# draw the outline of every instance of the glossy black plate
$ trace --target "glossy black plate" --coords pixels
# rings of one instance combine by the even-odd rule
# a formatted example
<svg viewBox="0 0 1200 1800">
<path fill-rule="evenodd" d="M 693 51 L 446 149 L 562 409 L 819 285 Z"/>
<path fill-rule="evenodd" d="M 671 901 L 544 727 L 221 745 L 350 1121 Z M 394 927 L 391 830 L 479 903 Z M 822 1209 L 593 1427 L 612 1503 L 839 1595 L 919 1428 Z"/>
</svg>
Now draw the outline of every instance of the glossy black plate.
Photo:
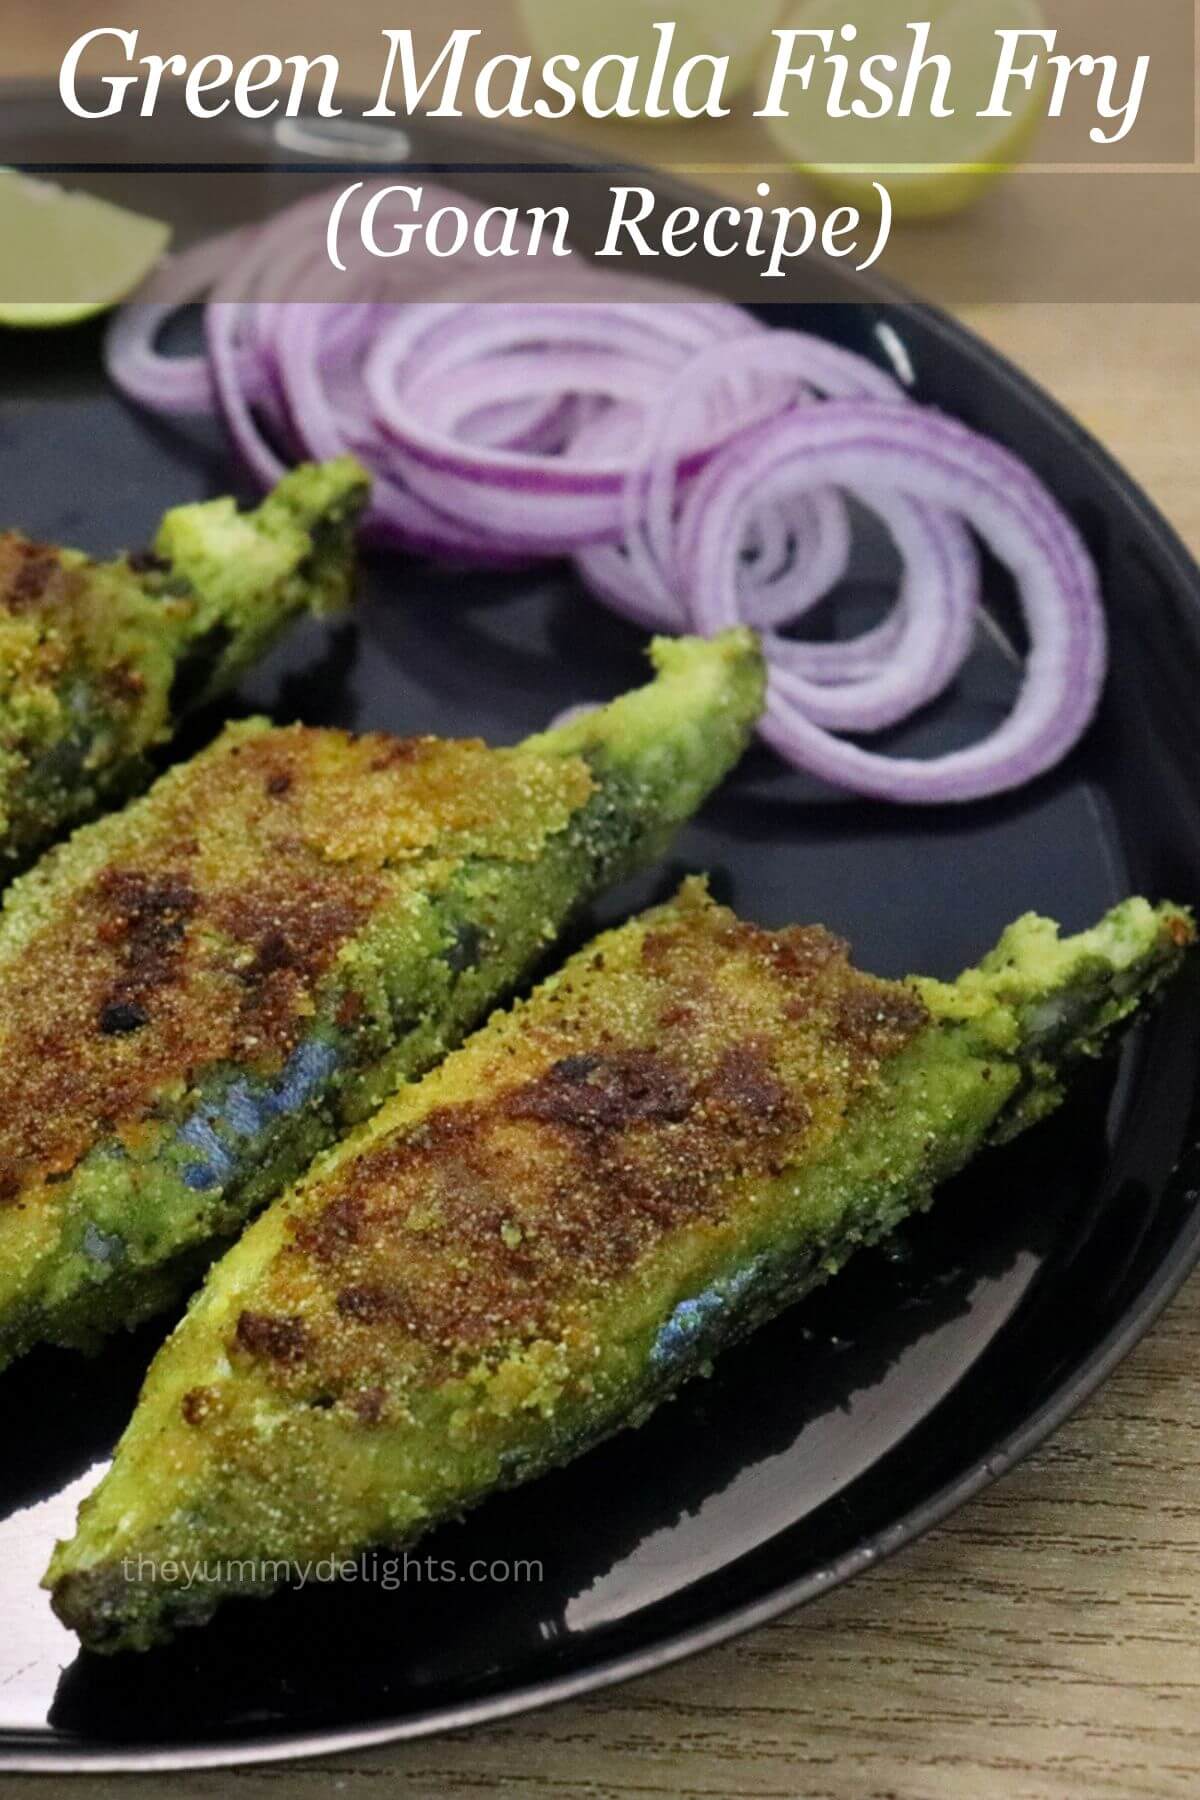
<svg viewBox="0 0 1200 1800">
<path fill-rule="evenodd" d="M 325 1586 L 229 1607 L 214 1625 L 149 1658 L 78 1656 L 36 1587 L 53 1538 L 65 1531 L 124 1422 L 163 1325 L 113 1345 L 97 1360 L 39 1353 L 0 1379 L 0 1768 L 177 1767 L 329 1750 L 506 1715 L 658 1666 L 814 1596 L 904 1544 L 1010 1466 L 1079 1403 L 1153 1320 L 1200 1252 L 1196 1099 L 1200 1057 L 1200 997 L 1194 968 L 1160 1010 L 1053 1122 L 971 1170 L 886 1254 L 865 1255 L 825 1291 L 766 1330 L 644 1427 L 426 1541 L 419 1552 L 459 1571 L 457 1583 L 410 1570 L 396 1585 Z M 1097 727 L 1065 768 L 1015 797 L 961 810 L 903 811 L 845 800 L 753 753 L 658 873 L 604 905 L 604 921 L 672 887 L 682 869 L 711 869 L 719 894 L 764 923 L 821 919 L 851 939 L 863 963 L 884 973 L 952 973 L 979 955 L 1013 914 L 1039 907 L 1077 928 L 1131 889 L 1188 900 L 1200 896 L 1200 797 L 1195 699 L 1200 681 L 1200 573 L 1145 498 L 1066 416 L 983 346 L 938 316 L 866 297 L 852 305 L 775 312 L 912 373 L 917 392 L 1013 446 L 1047 478 L 1081 525 L 1103 571 L 1113 635 L 1113 675 Z M 357 626 L 307 629 L 246 688 L 238 704 L 318 722 L 516 738 L 571 700 L 610 694 L 640 678 L 642 643 L 557 570 L 502 580 L 447 574 L 391 558 L 372 562 Z M 235 477 L 214 438 L 171 431 L 124 408 L 98 376 L 96 333 L 0 343 L 0 512 L 30 531 L 104 551 L 142 540 L 165 505 L 226 488 Z M 934 748 L 983 728 L 1012 689 L 1012 664 L 988 637 L 955 696 L 895 740 Z M 541 1561 L 541 1580 L 472 1582 L 460 1577 L 473 1561 Z M 868 543 L 846 604 L 869 607 L 887 567 Z M 472 142 L 440 136 L 426 153 L 470 158 Z M 1009 596 L 993 571 L 990 599 L 1006 631 Z M 191 224 L 202 222 L 204 186 L 188 187 Z"/>
</svg>

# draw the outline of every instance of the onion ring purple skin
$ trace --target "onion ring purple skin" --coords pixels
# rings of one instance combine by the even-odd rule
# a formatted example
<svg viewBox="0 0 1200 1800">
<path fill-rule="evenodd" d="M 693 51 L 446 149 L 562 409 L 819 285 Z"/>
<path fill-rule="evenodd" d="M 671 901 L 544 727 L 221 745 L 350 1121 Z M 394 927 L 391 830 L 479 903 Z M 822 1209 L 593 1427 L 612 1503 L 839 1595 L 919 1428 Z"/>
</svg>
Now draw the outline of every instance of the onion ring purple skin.
<svg viewBox="0 0 1200 1800">
<path fill-rule="evenodd" d="M 616 544 L 609 534 L 577 549 L 577 563 L 585 581 L 632 621 L 653 630 L 682 631 L 689 629 L 684 595 L 676 576 L 673 556 L 656 557 L 640 521 Z M 767 557 L 783 562 L 780 546 L 798 535 L 795 557 L 770 597 L 772 616 L 792 618 L 816 602 L 844 571 L 850 548 L 849 523 L 840 499 L 831 493 L 816 501 L 804 499 L 795 518 L 779 524 L 772 533 L 776 549 L 767 541 Z M 686 453 L 675 463 L 671 513 L 673 520 L 679 496 L 704 461 L 696 451 L 697 441 L 716 450 L 761 418 L 771 416 L 788 398 L 776 388 L 768 398 L 759 384 L 738 376 L 705 396 L 706 412 L 699 425 L 686 434 L 690 441 Z M 622 461 L 643 439 L 643 409 L 616 404 L 581 428 L 567 452 L 570 459 Z M 746 614 L 765 603 L 754 598 L 754 589 L 765 585 L 763 576 L 748 570 Z M 657 394 L 653 405 L 664 403 Z"/>
<path fill-rule="evenodd" d="M 102 355 L 107 375 L 122 394 L 141 405 L 161 414 L 204 415 L 216 409 L 209 363 L 203 356 L 167 357 L 156 349 L 156 339 L 179 306 L 164 303 L 132 302 L 122 308 L 106 330 Z"/>
<path fill-rule="evenodd" d="M 1107 656 L 1105 623 L 1094 565 L 1075 527 L 1033 473 L 1012 454 L 937 412 L 836 401 L 822 408 L 801 409 L 757 429 L 736 462 L 726 462 L 724 483 L 697 529 L 693 555 L 719 557 L 761 483 L 787 475 L 800 486 L 829 483 L 865 491 L 896 491 L 927 505 L 955 511 L 974 528 L 1015 577 L 1031 640 L 1024 681 L 1012 712 L 999 728 L 978 744 L 928 761 L 880 756 L 838 740 L 801 713 L 771 673 L 762 735 L 789 761 L 844 788 L 881 799 L 918 804 L 955 803 L 990 796 L 1024 784 L 1058 763 L 1079 740 L 1094 714 L 1104 682 Z M 713 595 L 697 596 L 697 617 L 704 624 Z"/>
<path fill-rule="evenodd" d="M 648 631 L 680 634 L 688 631 L 688 621 L 679 604 L 672 595 L 644 585 L 641 571 L 632 562 L 623 547 L 606 543 L 587 547 L 576 554 L 575 565 L 583 581 L 590 591 L 631 622 Z"/>
<path fill-rule="evenodd" d="M 352 450 L 375 469 L 372 498 L 364 525 L 365 540 L 380 547 L 399 548 L 426 555 L 444 556 L 476 566 L 503 567 L 526 566 L 538 547 L 510 535 L 485 539 L 439 508 L 427 504 L 390 474 L 380 470 L 373 443 L 348 431 L 336 412 L 327 388 L 320 348 L 321 334 L 336 322 L 340 310 L 322 303 L 285 306 L 284 319 L 275 331 L 274 358 L 281 378 L 289 417 L 306 456 L 322 461 Z"/>
<path fill-rule="evenodd" d="M 903 603 L 914 595 L 914 582 L 903 582 L 901 602 L 881 625 L 854 641 L 820 645 L 794 644 L 770 635 L 765 644 L 769 665 L 780 670 L 785 695 L 807 704 L 812 716 L 831 728 L 867 732 L 886 728 L 931 699 L 954 677 L 969 652 L 979 588 L 978 561 L 964 531 L 955 519 L 928 507 L 919 519 L 902 499 L 892 535 L 912 546 L 925 579 L 917 606 Z M 679 544 L 677 452 L 669 437 L 677 407 L 669 394 L 646 428 L 640 453 L 624 493 L 626 543 L 643 591 L 662 590 L 681 602 L 694 628 L 704 630 L 697 606 L 697 584 L 707 576 Z M 792 379 L 795 400 L 803 401 L 813 388 L 905 412 L 912 404 L 895 380 L 864 359 L 799 334 L 775 333 L 765 340 L 749 339 L 698 355 L 677 380 L 677 388 L 701 392 L 707 379 L 723 382 L 761 369 Z M 683 508 L 691 522 L 704 515 L 712 462 Z M 790 615 L 795 618 L 830 589 L 813 580 Z M 856 691 L 825 696 L 810 684 L 855 684 Z M 912 639 L 916 653 L 895 664 L 898 647 Z M 783 489 L 768 479 L 762 487 L 770 496 Z M 726 587 L 722 602 L 727 607 L 737 587 Z M 743 606 L 735 616 L 749 623 L 749 611 Z M 745 438 L 723 455 L 736 457 Z M 840 579 L 844 565 L 828 572 Z M 736 558 L 742 545 L 730 546 Z"/>
<path fill-rule="evenodd" d="M 647 559 L 656 565 L 663 581 L 671 584 L 678 485 L 683 468 L 679 421 L 700 394 L 728 392 L 731 385 L 757 376 L 771 384 L 775 413 L 814 393 L 910 404 L 898 382 L 863 358 L 803 333 L 769 332 L 710 347 L 691 358 L 646 418 L 635 462 L 628 469 L 622 491 L 622 534 L 633 556 L 639 560 L 636 546 L 644 544 Z"/>
<path fill-rule="evenodd" d="M 205 333 L 211 371 L 219 413 L 244 465 L 264 488 L 271 487 L 281 479 L 287 467 L 263 437 L 254 419 L 252 404 L 247 398 L 241 383 L 238 334 L 243 315 L 240 304 L 209 304 L 205 313 Z"/>
<path fill-rule="evenodd" d="M 483 307 L 474 302 L 411 304 L 395 317 L 392 330 L 379 341 L 372 355 L 387 365 L 392 382 L 401 382 L 414 368 L 420 375 L 480 362 L 484 358 L 545 346 L 631 355 L 643 361 L 657 359 L 665 369 L 678 365 L 683 356 L 721 337 L 736 335 L 729 317 L 745 318 L 721 303 L 710 308 L 684 307 L 665 301 L 632 314 L 627 302 L 493 302 Z M 711 318 L 696 317 L 707 311 Z"/>
<path fill-rule="evenodd" d="M 377 468 L 380 488 L 371 537 L 490 567 L 576 547 L 581 568 L 623 610 L 652 627 L 684 628 L 731 609 L 768 631 L 769 707 L 762 734 L 789 758 L 841 785 L 894 800 L 960 801 L 1014 786 L 1058 761 L 1087 725 L 1102 684 L 1106 647 L 1094 571 L 1073 529 L 1027 470 L 960 427 L 910 407 L 904 390 L 872 364 L 804 334 L 766 333 L 734 308 L 665 303 L 637 320 L 611 303 L 613 279 L 558 270 L 576 321 L 556 323 L 546 305 L 476 308 L 474 299 L 520 300 L 521 286 L 509 272 L 479 264 L 441 282 L 438 302 L 396 308 L 432 270 L 359 258 L 341 289 L 350 304 L 310 306 L 320 319 L 296 326 L 295 301 L 316 301 L 328 279 L 310 229 L 331 196 L 319 193 L 251 235 L 232 234 L 169 266 L 139 296 L 145 312 L 115 321 L 109 357 L 118 386 L 167 412 L 219 407 L 241 455 L 264 485 L 278 478 L 286 456 L 355 449 Z M 982 744 L 927 763 L 876 756 L 829 733 L 880 729 L 950 681 L 965 652 L 975 575 L 971 539 L 947 512 L 959 510 L 1015 569 L 1033 643 L 1025 685 L 1009 720 Z M 906 557 L 906 592 L 883 625 L 846 644 L 801 644 L 782 639 L 774 628 L 803 614 L 841 576 L 849 530 L 837 485 L 888 511 Z M 542 356 L 570 346 L 629 361 L 630 384 L 611 374 L 606 414 L 546 379 L 539 399 L 522 390 L 529 361 L 496 372 L 508 353 Z M 365 365 L 389 335 L 392 385 L 453 429 L 442 446 L 380 431 Z M 207 361 L 161 357 L 154 343 L 171 310 L 215 280 Z M 588 428 L 607 420 L 615 450 L 597 467 Z M 621 296 L 664 291 L 649 279 L 620 282 Z M 826 405 L 780 408 L 819 393 Z M 358 217 L 380 184 L 355 196 Z M 581 380 L 563 359 L 555 380 Z M 746 560 L 739 526 L 760 551 Z M 736 434 L 738 456 L 719 453 Z M 427 208 L 447 197 L 428 188 Z M 611 542 L 624 524 L 625 550 Z"/>
<path fill-rule="evenodd" d="M 202 298 L 248 240 L 246 227 L 206 240 L 188 251 L 169 257 L 153 271 L 134 296 L 114 316 L 105 333 L 103 356 L 107 375 L 127 397 L 154 411 L 176 414 L 210 414 L 216 412 L 216 400 L 209 362 L 206 356 L 168 357 L 154 347 L 166 323 L 181 307 Z M 249 363 L 244 376 L 252 383 L 255 369 Z"/>
<path fill-rule="evenodd" d="M 108 369 L 116 385 L 139 403 L 163 412 L 214 412 L 217 405 L 206 359 L 164 357 L 154 349 L 154 339 L 172 311 L 215 287 L 214 298 L 232 302 L 266 302 L 271 294 L 285 302 L 330 298 L 330 273 L 314 226 L 326 213 L 338 189 L 307 195 L 263 225 L 225 232 L 163 262 L 113 322 L 109 336 Z M 339 288 L 338 300 L 401 299 L 436 276 L 446 291 L 463 290 L 482 300 L 510 285 L 517 296 L 528 272 L 499 270 L 471 254 L 469 269 L 460 262 L 452 279 L 428 256 L 405 257 L 402 267 L 365 256 L 357 258 Z M 572 263 L 560 271 L 564 292 L 610 301 L 616 290 L 630 299 L 672 297 L 677 311 L 705 312 L 711 323 L 698 337 L 744 333 L 749 327 L 745 314 L 725 303 L 686 304 L 705 300 L 645 276 L 619 277 Z M 424 187 L 425 211 L 447 203 L 466 206 L 475 219 L 483 206 L 433 186 Z M 349 203 L 349 223 L 356 228 L 367 205 L 387 183 L 382 180 L 366 185 Z M 255 381 L 254 359 L 248 354 L 245 380 Z M 130 311 L 151 306 L 164 309 L 153 314 Z"/>
<path fill-rule="evenodd" d="M 885 522 L 901 555 L 902 571 L 898 601 L 880 625 L 850 641 L 823 644 L 788 641 L 774 632 L 763 633 L 763 649 L 778 690 L 813 722 L 833 731 L 875 732 L 900 722 L 941 693 L 961 670 L 974 639 L 979 573 L 978 557 L 964 526 L 903 494 L 858 492 L 858 497 Z M 714 460 L 686 497 L 678 532 L 680 578 L 689 595 L 692 623 L 706 634 L 744 619 L 740 582 L 741 546 L 746 536 L 744 520 L 734 512 L 727 515 L 728 536 L 717 551 L 704 522 L 729 482 L 728 461 L 743 454 L 739 443 Z"/>
<path fill-rule="evenodd" d="M 795 499 L 758 516 L 763 533 L 754 564 L 740 566 L 739 620 L 761 630 L 765 621 L 785 623 L 802 615 L 833 589 L 844 576 L 850 553 L 850 521 L 839 495 L 831 490 Z M 579 552 L 574 560 L 581 577 L 590 590 L 631 621 L 647 630 L 680 633 L 691 629 L 683 604 L 666 585 L 644 549 L 638 559 L 632 559 L 626 547 L 602 543 Z M 858 673 L 859 663 L 846 655 L 848 677 Z M 850 645 L 822 645 L 820 651 L 851 651 Z M 825 676 L 826 663 L 820 662 L 812 678 Z M 834 677 L 841 672 L 840 664 L 831 668 Z"/>
<path fill-rule="evenodd" d="M 759 560 L 743 570 L 744 593 L 741 614 L 746 623 L 756 623 L 755 613 L 770 611 L 772 618 L 791 619 L 819 600 L 843 575 L 851 551 L 849 519 L 839 496 L 832 492 L 789 499 L 757 517 Z M 576 552 L 576 568 L 591 591 L 632 622 L 650 631 L 685 632 L 690 628 L 687 613 L 670 571 L 663 572 L 639 534 L 632 542 L 595 544 Z M 611 453 L 640 439 L 640 411 L 614 405 L 588 421 L 577 432 L 571 449 L 581 454 Z"/>
<path fill-rule="evenodd" d="M 279 352 L 293 309 L 327 286 L 328 275 L 312 229 L 333 196 L 328 192 L 309 196 L 262 227 L 211 240 L 164 270 L 145 292 L 145 303 L 170 308 L 213 287 L 213 304 L 223 309 L 208 322 L 209 361 L 160 357 L 152 343 L 169 312 L 122 316 L 114 325 L 114 375 L 129 395 L 160 410 L 219 410 L 242 460 L 263 486 L 277 479 L 283 465 L 279 449 L 312 455 L 353 448 L 371 464 L 387 461 L 367 529 L 368 537 L 492 565 L 521 563 L 562 549 L 554 532 L 514 529 L 507 518 L 480 528 L 446 511 L 444 483 L 422 497 L 368 427 L 356 424 L 346 407 L 323 404 L 314 418 L 297 400 L 297 360 Z M 343 289 L 350 303 L 321 306 L 326 328 L 310 337 L 318 365 L 343 363 L 367 347 L 373 334 L 355 327 L 354 315 L 376 322 L 378 301 L 414 291 L 417 281 L 440 271 L 428 257 L 420 269 L 410 258 L 400 280 L 395 266 L 363 256 L 353 265 Z M 698 345 L 756 329 L 738 309 L 723 303 L 689 303 L 672 296 L 630 331 L 640 343 L 660 342 L 665 363 Z M 479 309 L 456 296 L 504 291 L 504 272 L 481 262 L 440 283 L 445 299 L 404 309 L 416 316 L 417 338 L 437 324 L 437 339 L 468 340 L 478 329 Z M 549 396 L 544 408 L 492 415 L 483 431 L 475 419 L 467 441 L 547 463 L 539 434 L 551 432 L 562 398 Z M 627 330 L 631 316 L 613 305 L 612 294 L 663 295 L 669 290 L 649 277 L 621 279 L 589 269 L 569 274 L 560 285 L 581 298 L 575 316 L 591 313 Z M 351 202 L 352 226 L 384 182 L 363 189 Z M 439 188 L 425 188 L 425 211 L 452 198 Z M 525 315 L 524 336 L 531 335 L 527 306 L 507 310 Z M 298 384 L 311 401 L 317 383 Z M 287 293 L 288 301 L 268 300 L 270 294 Z"/>
<path fill-rule="evenodd" d="M 447 508 L 474 528 L 490 536 L 504 532 L 513 514 L 512 490 L 464 467 L 477 457 L 521 462 L 528 470 L 519 483 L 523 498 L 522 524 L 549 555 L 612 538 L 616 522 L 616 494 L 622 466 L 614 461 L 602 475 L 600 464 L 582 462 L 576 437 L 569 457 L 521 456 L 504 449 L 477 448 L 464 428 L 483 408 L 512 403 L 524 392 L 558 403 L 566 395 L 595 393 L 621 405 L 638 406 L 661 385 L 662 372 L 655 363 L 587 352 L 548 350 L 509 354 L 468 369 L 434 371 L 408 386 L 406 419 L 416 418 L 457 445 L 455 456 L 431 472 L 419 456 L 401 462 L 407 484 L 418 494 Z M 384 427 L 394 432 L 399 421 L 396 412 L 379 407 Z M 693 455 L 701 454 L 716 431 L 691 446 Z M 719 434 L 726 437 L 733 428 L 732 420 Z"/>
<path fill-rule="evenodd" d="M 753 519 L 753 558 L 743 565 L 741 620 L 756 629 L 790 622 L 817 604 L 845 575 L 851 551 L 850 519 L 840 496 L 829 490 L 811 495 L 782 495 L 763 504 Z M 686 609 L 640 535 L 634 544 L 589 546 L 577 559 L 586 581 L 651 630 L 687 631 Z M 613 405 L 578 430 L 572 448 L 581 452 L 616 451 L 639 442 L 641 411 Z M 688 484 L 677 483 L 677 502 Z M 747 395 L 746 407 L 758 407 Z"/>
<path fill-rule="evenodd" d="M 549 458 L 478 446 L 459 436 L 452 403 L 463 379 L 422 356 L 420 372 L 406 383 L 397 381 L 396 345 L 377 344 L 364 371 L 376 420 L 402 453 L 405 481 L 417 494 L 450 510 L 472 528 L 489 536 L 504 530 L 517 495 L 522 509 L 522 535 L 535 538 L 546 554 L 559 554 L 614 538 L 619 523 L 619 494 L 627 472 L 624 455 L 585 460 L 576 440 L 568 455 Z M 655 403 L 663 384 L 655 381 L 656 365 L 610 355 L 608 376 L 601 373 L 601 359 L 580 351 L 573 357 L 561 354 L 552 365 L 561 376 L 563 393 L 601 391 L 622 404 Z M 536 380 L 536 361 L 501 357 L 477 369 L 465 386 L 478 402 L 512 397 L 512 387 L 527 387 Z M 763 416 L 762 403 L 733 417 L 727 411 L 695 427 L 680 452 L 685 468 L 694 467 L 754 416 Z M 563 317 L 559 327 L 573 342 L 585 329 Z M 503 323 L 490 330 L 488 348 L 493 350 Z M 601 319 L 595 318 L 587 334 L 601 333 Z M 401 352 L 407 360 L 412 340 L 407 337 Z"/>
<path fill-rule="evenodd" d="M 850 562 L 852 536 L 849 515 L 842 497 L 832 488 L 798 496 L 789 496 L 761 507 L 751 525 L 757 556 L 750 568 L 743 566 L 740 583 L 742 589 L 741 618 L 746 624 L 763 632 L 794 622 L 811 610 L 845 578 Z"/>
</svg>

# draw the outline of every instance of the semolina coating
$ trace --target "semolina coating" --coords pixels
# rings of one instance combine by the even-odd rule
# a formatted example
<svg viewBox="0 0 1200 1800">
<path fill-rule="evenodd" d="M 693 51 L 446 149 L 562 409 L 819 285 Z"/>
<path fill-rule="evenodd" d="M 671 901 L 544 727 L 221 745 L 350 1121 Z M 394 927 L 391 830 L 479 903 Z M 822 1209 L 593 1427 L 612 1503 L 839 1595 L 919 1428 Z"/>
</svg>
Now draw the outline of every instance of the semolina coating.
<svg viewBox="0 0 1200 1800">
<path fill-rule="evenodd" d="M 576 908 L 653 857 L 738 758 L 762 703 L 760 653 L 745 632 L 708 643 L 683 639 L 658 648 L 659 678 L 567 730 L 506 750 L 479 743 L 239 723 L 123 812 L 80 830 L 10 889 L 0 919 L 0 1365 L 40 1341 L 89 1347 L 104 1333 L 170 1303 L 215 1250 L 333 1139 L 452 1047 L 543 956 Z"/>
<path fill-rule="evenodd" d="M 94 1649 L 144 1648 L 207 1616 L 226 1594 L 269 1592 L 281 1565 L 407 1543 L 496 1490 L 531 1478 L 646 1416 L 722 1350 L 838 1269 L 857 1246 L 884 1237 L 986 1144 L 1030 1125 L 1060 1102 L 1066 1078 L 1174 971 L 1195 934 L 1185 912 L 1133 899 L 1074 939 L 1033 915 L 1011 927 L 992 954 L 954 983 L 883 981 L 855 970 L 843 943 L 819 926 L 770 931 L 740 921 L 693 879 L 674 900 L 601 937 L 319 1160 L 224 1256 L 155 1361 L 110 1471 L 81 1509 L 77 1536 L 59 1546 L 46 1579 L 58 1615 Z"/>
<path fill-rule="evenodd" d="M 166 740 L 183 714 L 231 686 L 301 613 L 334 611 L 348 602 L 353 574 L 355 525 L 369 493 L 365 472 L 350 458 L 292 471 L 256 510 L 242 514 L 230 497 L 178 508 L 163 517 L 151 550 L 100 564 L 73 550 L 40 544 L 16 532 L 0 534 L 0 877 L 9 875 L 65 829 L 126 797 L 149 780 L 148 752 Z"/>
</svg>

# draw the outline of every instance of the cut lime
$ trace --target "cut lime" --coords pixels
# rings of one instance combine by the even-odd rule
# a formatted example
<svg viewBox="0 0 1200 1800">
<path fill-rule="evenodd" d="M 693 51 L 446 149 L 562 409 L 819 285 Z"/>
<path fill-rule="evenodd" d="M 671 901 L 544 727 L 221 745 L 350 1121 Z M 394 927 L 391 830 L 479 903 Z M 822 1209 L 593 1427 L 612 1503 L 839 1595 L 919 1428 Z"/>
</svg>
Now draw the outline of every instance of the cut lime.
<svg viewBox="0 0 1200 1800">
<path fill-rule="evenodd" d="M 84 319 L 117 303 L 133 291 L 163 255 L 170 237 L 169 226 L 94 196 L 5 171 L 0 176 L 0 324 L 30 328 L 63 326 Z"/>
<path fill-rule="evenodd" d="M 780 10 L 781 0 L 741 0 L 734 6 L 727 0 L 680 0 L 668 7 L 658 0 L 556 0 L 519 0 L 519 9 L 533 50 L 544 63 L 554 56 L 578 56 L 582 72 L 606 56 L 638 57 L 638 74 L 631 88 L 633 106 L 644 108 L 660 38 L 654 27 L 658 21 L 674 21 L 676 27 L 660 100 L 662 107 L 671 108 L 674 77 L 688 59 L 698 55 L 730 57 L 729 70 L 721 91 L 726 101 L 747 86 L 752 80 Z M 621 81 L 620 68 L 606 69 L 597 86 L 598 103 L 602 108 L 614 104 Z M 689 81 L 686 99 L 693 108 L 703 106 L 708 96 L 708 75 L 701 70 Z M 578 87 L 583 75 L 573 75 L 570 80 Z"/>
<path fill-rule="evenodd" d="M 944 217 L 971 204 L 1024 153 L 1042 116 L 1044 88 L 1036 79 L 1031 90 L 1014 78 L 1005 97 L 1009 118 L 980 118 L 989 105 L 1003 48 L 997 31 L 1046 29 L 1038 0 L 930 0 L 918 9 L 908 0 L 804 0 L 782 20 L 782 28 L 832 31 L 832 53 L 849 59 L 849 77 L 841 96 L 833 93 L 834 70 L 818 39 L 799 39 L 790 60 L 795 67 L 816 53 L 809 91 L 796 78 L 787 83 L 780 103 L 789 116 L 764 121 L 780 151 L 837 198 L 861 207 L 879 208 L 876 180 L 888 188 L 898 219 Z M 947 57 L 952 72 L 944 102 L 954 113 L 945 119 L 934 115 L 935 69 L 921 74 L 909 117 L 898 116 L 907 71 L 919 61 L 912 20 L 928 21 L 931 29 L 924 55 Z M 897 71 L 877 62 L 870 70 L 893 90 L 893 107 L 884 117 L 830 117 L 829 99 L 849 109 L 855 100 L 873 111 L 883 103 L 877 93 L 857 79 L 868 57 L 895 57 Z M 760 77 L 764 105 L 775 60 L 775 40 Z M 1042 46 L 1031 40 L 1016 60 L 1025 65 Z M 855 30 L 847 40 L 840 29 L 847 24 Z"/>
</svg>

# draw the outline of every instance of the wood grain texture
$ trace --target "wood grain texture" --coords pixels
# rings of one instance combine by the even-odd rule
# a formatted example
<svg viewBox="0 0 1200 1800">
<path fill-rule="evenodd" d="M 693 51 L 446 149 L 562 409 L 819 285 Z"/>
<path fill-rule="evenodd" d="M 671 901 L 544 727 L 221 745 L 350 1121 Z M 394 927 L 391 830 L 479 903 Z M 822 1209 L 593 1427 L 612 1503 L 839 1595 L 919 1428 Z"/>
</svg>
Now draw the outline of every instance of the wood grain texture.
<svg viewBox="0 0 1200 1800">
<path fill-rule="evenodd" d="M 1171 1800 L 1200 1794 L 1200 1280 L 1193 1281 L 1153 1332 L 1085 1409 L 1040 1452 L 917 1546 L 814 1606 L 659 1675 L 496 1728 L 312 1763 L 170 1777 L 177 1800 L 248 1796 L 508 1800 L 760 1800 Z M 1200 307 L 974 307 L 966 321 L 1057 394 L 1127 466 L 1199 553 Z M 12 71 L 49 73 L 72 35 L 99 17 L 83 0 L 11 0 Z M 128 1777 L 71 1782 L 69 1792 L 99 1800 L 131 1790 Z M 31 1796 L 47 1786 L 13 1778 L 0 1791 Z M 294 11 L 312 27 L 326 9 L 306 0 Z M 246 27 L 225 30 L 221 47 L 233 49 Z M 162 16 L 185 14 L 167 0 Z"/>
</svg>

